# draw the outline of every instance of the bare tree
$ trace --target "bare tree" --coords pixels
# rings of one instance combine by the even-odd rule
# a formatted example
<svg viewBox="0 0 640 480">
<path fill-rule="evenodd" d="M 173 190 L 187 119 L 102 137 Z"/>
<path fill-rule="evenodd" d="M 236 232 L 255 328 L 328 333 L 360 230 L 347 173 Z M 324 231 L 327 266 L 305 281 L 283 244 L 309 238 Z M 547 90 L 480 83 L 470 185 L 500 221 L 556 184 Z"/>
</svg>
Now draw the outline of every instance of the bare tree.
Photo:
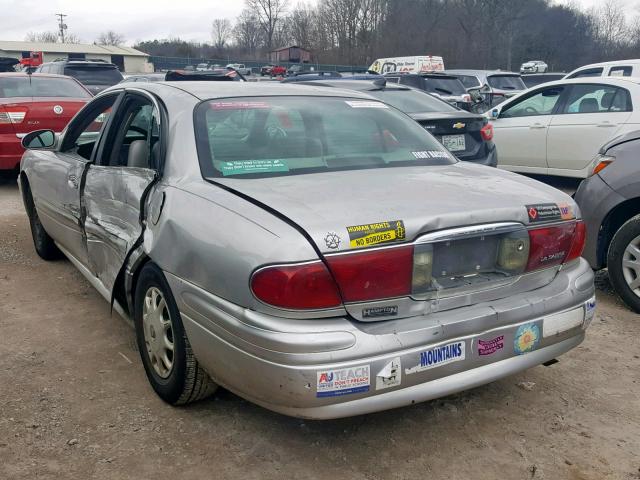
<svg viewBox="0 0 640 480">
<path fill-rule="evenodd" d="M 218 52 L 219 55 L 227 44 L 232 32 L 232 25 L 229 19 L 223 18 L 214 19 L 212 23 L 212 34 L 213 46 Z"/>
<path fill-rule="evenodd" d="M 286 27 L 294 43 L 299 46 L 307 49 L 311 48 L 313 41 L 312 37 L 314 28 L 314 10 L 308 6 L 299 4 L 291 13 L 287 19 Z"/>
<path fill-rule="evenodd" d="M 44 32 L 28 32 L 25 37 L 25 41 L 33 42 L 50 43 L 56 43 L 58 40 L 58 33 L 51 31 Z"/>
<path fill-rule="evenodd" d="M 591 15 L 595 29 L 595 34 L 599 41 L 604 55 L 610 57 L 616 49 L 622 46 L 630 40 L 631 27 L 627 23 L 624 7 L 619 0 L 608 0 L 598 7 L 594 7 L 591 11 Z"/>
<path fill-rule="evenodd" d="M 274 35 L 276 34 L 279 23 L 285 15 L 288 1 L 286 0 L 245 0 L 246 7 L 256 15 L 260 26 L 264 33 L 266 46 L 269 51 L 273 50 L 274 42 Z"/>
<path fill-rule="evenodd" d="M 233 35 L 236 43 L 242 52 L 251 56 L 255 56 L 257 51 L 261 44 L 262 37 L 262 33 L 257 15 L 252 11 L 248 9 L 244 9 L 241 14 L 237 17 Z"/>
<path fill-rule="evenodd" d="M 125 42 L 124 36 L 112 30 L 107 31 L 102 33 L 97 37 L 96 43 L 100 45 L 107 45 L 116 46 L 120 45 Z"/>
</svg>

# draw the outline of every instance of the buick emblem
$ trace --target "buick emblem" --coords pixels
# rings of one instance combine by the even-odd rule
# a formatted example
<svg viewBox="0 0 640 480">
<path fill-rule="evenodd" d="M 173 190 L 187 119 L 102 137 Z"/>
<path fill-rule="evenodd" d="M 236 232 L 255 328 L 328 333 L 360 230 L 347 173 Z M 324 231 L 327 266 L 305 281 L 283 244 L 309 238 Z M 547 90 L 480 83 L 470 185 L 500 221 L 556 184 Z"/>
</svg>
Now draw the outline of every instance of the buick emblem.
<svg viewBox="0 0 640 480">
<path fill-rule="evenodd" d="M 59 115 L 63 113 L 63 107 L 59 105 L 55 105 L 53 108 L 53 111 L 54 113 Z"/>
</svg>

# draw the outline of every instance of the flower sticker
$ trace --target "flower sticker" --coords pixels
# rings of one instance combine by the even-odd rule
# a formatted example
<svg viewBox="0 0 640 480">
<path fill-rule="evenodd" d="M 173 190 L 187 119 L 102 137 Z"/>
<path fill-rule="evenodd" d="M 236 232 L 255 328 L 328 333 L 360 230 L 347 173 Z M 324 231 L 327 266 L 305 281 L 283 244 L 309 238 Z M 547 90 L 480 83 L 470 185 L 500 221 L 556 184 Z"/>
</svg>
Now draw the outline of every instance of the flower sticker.
<svg viewBox="0 0 640 480">
<path fill-rule="evenodd" d="M 517 329 L 514 340 L 514 352 L 519 355 L 533 351 L 538 346 L 540 339 L 540 331 L 538 325 L 531 323 L 533 324 L 528 324 L 522 325 Z"/>
</svg>

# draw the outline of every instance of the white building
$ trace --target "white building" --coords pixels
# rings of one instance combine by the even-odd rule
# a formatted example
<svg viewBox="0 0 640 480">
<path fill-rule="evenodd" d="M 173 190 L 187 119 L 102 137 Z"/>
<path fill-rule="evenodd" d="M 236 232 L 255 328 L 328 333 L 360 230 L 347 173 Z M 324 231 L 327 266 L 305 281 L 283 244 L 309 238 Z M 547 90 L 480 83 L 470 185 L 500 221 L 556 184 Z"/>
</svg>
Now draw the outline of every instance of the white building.
<svg viewBox="0 0 640 480">
<path fill-rule="evenodd" d="M 18 41 L 0 41 L 0 57 L 29 58 L 31 52 L 43 52 L 43 62 L 49 62 L 60 58 L 76 60 L 91 59 L 98 59 L 116 64 L 123 73 L 144 73 L 153 71 L 153 65 L 148 62 L 148 55 L 131 47 L 85 44 L 49 43 Z"/>
</svg>

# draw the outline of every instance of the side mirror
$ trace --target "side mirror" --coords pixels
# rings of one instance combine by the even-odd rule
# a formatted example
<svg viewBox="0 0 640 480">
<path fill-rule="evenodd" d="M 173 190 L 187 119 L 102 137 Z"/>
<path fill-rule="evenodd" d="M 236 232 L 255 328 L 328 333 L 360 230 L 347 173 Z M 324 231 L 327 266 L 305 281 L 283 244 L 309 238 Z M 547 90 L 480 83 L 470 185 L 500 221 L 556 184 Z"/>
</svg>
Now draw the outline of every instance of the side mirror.
<svg viewBox="0 0 640 480">
<path fill-rule="evenodd" d="M 492 110 L 490 115 L 491 117 L 491 119 L 498 119 L 500 113 L 498 109 L 497 108 Z"/>
<path fill-rule="evenodd" d="M 55 134 L 52 130 L 38 130 L 29 133 L 24 136 L 21 141 L 22 145 L 25 149 L 48 149 L 52 148 L 55 144 L 56 139 Z"/>
</svg>

